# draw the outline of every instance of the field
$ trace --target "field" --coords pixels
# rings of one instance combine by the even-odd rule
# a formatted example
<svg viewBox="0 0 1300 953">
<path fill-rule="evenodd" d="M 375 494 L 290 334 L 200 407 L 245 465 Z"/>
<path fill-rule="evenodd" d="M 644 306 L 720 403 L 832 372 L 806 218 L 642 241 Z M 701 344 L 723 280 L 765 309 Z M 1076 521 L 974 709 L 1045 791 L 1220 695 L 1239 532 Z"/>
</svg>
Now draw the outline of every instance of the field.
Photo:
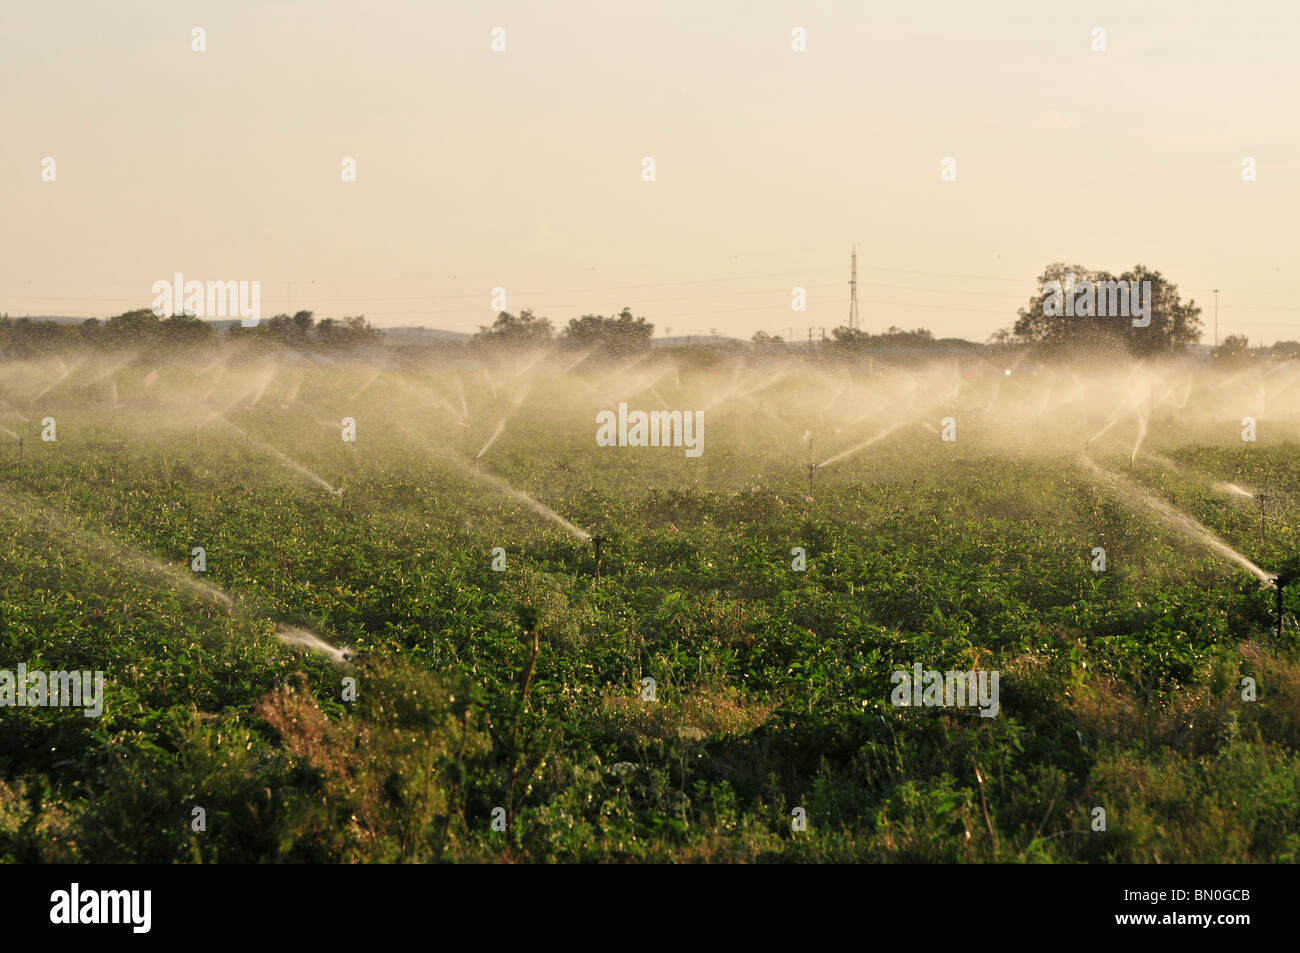
<svg viewBox="0 0 1300 953">
<path fill-rule="evenodd" d="M 627 360 L 542 352 L 451 364 L 386 355 L 329 361 L 213 350 L 152 361 L 102 353 L 0 365 L 0 669 L 104 672 L 103 716 L 67 707 L 0 707 L 0 859 L 12 862 L 484 862 L 617 861 L 1294 862 L 1300 854 L 1300 585 L 1284 590 L 1285 626 L 1277 637 L 1273 575 L 1300 569 L 1300 367 L 1291 362 L 892 367 L 778 359 L 766 362 L 679 349 Z M 597 446 L 597 412 L 630 409 L 703 411 L 703 453 L 672 447 Z M 999 710 L 893 704 L 892 672 L 928 669 L 999 672 Z"/>
</svg>

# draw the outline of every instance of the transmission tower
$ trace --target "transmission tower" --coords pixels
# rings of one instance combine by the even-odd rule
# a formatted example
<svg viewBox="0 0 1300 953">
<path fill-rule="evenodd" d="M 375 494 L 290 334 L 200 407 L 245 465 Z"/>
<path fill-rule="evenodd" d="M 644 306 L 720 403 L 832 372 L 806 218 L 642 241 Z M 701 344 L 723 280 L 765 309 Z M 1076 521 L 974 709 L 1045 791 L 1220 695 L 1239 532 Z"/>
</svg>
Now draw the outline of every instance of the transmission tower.
<svg viewBox="0 0 1300 953">
<path fill-rule="evenodd" d="M 852 253 L 851 265 L 850 296 L 850 307 L 848 323 L 848 327 L 853 330 L 860 330 L 860 323 L 857 298 L 856 281 L 856 245 L 854 245 Z"/>
</svg>

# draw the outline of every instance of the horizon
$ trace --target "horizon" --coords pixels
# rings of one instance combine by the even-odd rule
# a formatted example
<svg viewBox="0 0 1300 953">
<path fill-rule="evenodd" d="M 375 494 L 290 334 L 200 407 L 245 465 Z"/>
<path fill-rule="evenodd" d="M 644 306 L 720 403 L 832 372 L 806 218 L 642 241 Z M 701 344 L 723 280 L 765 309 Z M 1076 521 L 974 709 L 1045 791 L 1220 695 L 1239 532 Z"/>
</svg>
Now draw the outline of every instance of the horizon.
<svg viewBox="0 0 1300 953">
<path fill-rule="evenodd" d="M 702 346 L 714 342 L 736 342 L 748 345 L 757 344 L 752 335 L 749 339 L 734 335 L 682 332 L 669 336 L 656 333 L 649 343 L 653 348 L 674 342 L 685 342 L 689 345 L 696 338 Z M 466 343 L 479 336 L 479 332 L 459 331 L 422 325 L 372 325 L 373 329 L 380 332 L 420 332 L 430 335 L 440 335 L 461 343 Z M 817 332 L 808 337 L 775 335 L 772 342 L 797 347 L 832 344 L 831 328 L 804 328 L 805 331 Z M 21 319 L 79 325 L 91 320 L 105 322 L 116 316 L 83 318 L 64 315 L 12 315 L 0 313 L 0 317 L 15 321 Z M 1005 345 L 959 337 L 942 337 L 931 335 L 934 345 L 952 342 L 984 348 L 993 348 Z M 225 332 L 241 321 L 238 317 L 194 318 Z M 1272 350 L 1281 345 L 1298 343 L 1293 339 L 1280 338 L 1272 342 L 1247 342 L 1246 350 Z M 888 337 L 891 333 L 910 334 L 918 329 L 899 328 L 895 326 L 876 333 L 863 332 L 873 337 Z M 1201 341 L 1186 346 L 1188 350 L 1209 352 L 1217 349 L 1213 343 Z M 562 339 L 565 327 L 554 328 L 555 339 L 551 344 L 532 346 L 541 349 L 553 346 Z M 276 317 L 293 317 L 286 313 L 264 316 L 262 322 Z M 307 311 L 318 324 L 323 318 L 309 309 L 298 309 Z M 340 320 L 347 316 L 326 314 L 325 318 Z M 143 307 L 134 311 L 149 311 Z"/>
</svg>

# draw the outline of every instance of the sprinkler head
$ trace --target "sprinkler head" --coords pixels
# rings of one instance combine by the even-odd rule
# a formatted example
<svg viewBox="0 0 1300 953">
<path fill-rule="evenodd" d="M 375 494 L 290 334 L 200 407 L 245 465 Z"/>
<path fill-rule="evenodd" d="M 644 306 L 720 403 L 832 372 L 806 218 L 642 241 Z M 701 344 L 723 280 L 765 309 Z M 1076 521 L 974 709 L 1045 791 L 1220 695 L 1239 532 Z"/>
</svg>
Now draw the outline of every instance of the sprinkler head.
<svg viewBox="0 0 1300 953">
<path fill-rule="evenodd" d="M 1285 570 L 1279 572 L 1273 581 L 1276 588 L 1280 591 L 1284 589 L 1293 582 L 1297 580 Z"/>
</svg>

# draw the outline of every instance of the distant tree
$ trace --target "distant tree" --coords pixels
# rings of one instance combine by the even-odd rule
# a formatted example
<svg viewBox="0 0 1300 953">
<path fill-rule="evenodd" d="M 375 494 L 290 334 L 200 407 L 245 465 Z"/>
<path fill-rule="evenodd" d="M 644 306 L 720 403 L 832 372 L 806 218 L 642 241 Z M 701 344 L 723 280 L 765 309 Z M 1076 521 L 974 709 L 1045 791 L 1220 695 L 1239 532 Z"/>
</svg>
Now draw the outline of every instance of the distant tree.
<svg viewBox="0 0 1300 953">
<path fill-rule="evenodd" d="M 172 344 L 198 344 L 215 338 L 215 332 L 212 326 L 207 322 L 198 318 L 184 315 L 173 315 L 162 321 L 160 326 L 163 339 Z"/>
<path fill-rule="evenodd" d="M 835 350 L 851 352 L 864 350 L 870 346 L 872 337 L 860 329 L 847 326 L 840 326 L 832 329 L 832 346 Z"/>
<path fill-rule="evenodd" d="M 309 311 L 300 311 L 291 317 L 286 314 L 280 314 L 260 321 L 255 328 L 235 330 L 235 326 L 231 327 L 231 335 L 237 337 L 246 332 L 258 337 L 272 339 L 287 346 L 297 348 L 305 348 L 309 346 L 312 337 L 313 323 L 313 313 Z"/>
<path fill-rule="evenodd" d="M 561 345 L 567 349 L 604 351 L 625 354 L 643 351 L 650 347 L 654 326 L 641 317 L 634 317 L 626 306 L 616 318 L 588 315 L 570 321 L 561 338 Z"/>
<path fill-rule="evenodd" d="M 290 316 L 286 314 L 279 314 L 260 320 L 254 331 L 255 335 L 283 340 L 287 340 L 292 326 Z"/>
<path fill-rule="evenodd" d="M 524 309 L 518 317 L 505 311 L 501 311 L 491 327 L 480 326 L 480 330 L 474 337 L 475 344 L 516 348 L 547 347 L 554 342 L 554 332 L 550 319 L 543 317 L 536 317 L 530 309 Z"/>
<path fill-rule="evenodd" d="M 1212 353 L 1212 358 L 1223 361 L 1235 361 L 1246 357 L 1249 351 L 1249 340 L 1247 336 L 1241 335 L 1229 335 L 1223 339 L 1221 343 Z"/>
<path fill-rule="evenodd" d="M 868 350 L 926 350 L 934 348 L 937 343 L 929 330 L 921 328 L 911 331 L 907 331 L 892 325 L 882 335 L 871 335 L 859 329 L 841 326 L 832 330 L 832 351 L 843 353 L 851 353 Z"/>
<path fill-rule="evenodd" d="M 0 321 L 0 351 L 7 355 L 19 355 L 51 351 L 76 341 L 79 337 L 79 328 L 53 321 L 26 318 L 10 319 L 7 314 Z"/>
<path fill-rule="evenodd" d="M 382 338 L 382 333 L 369 325 L 362 315 L 338 320 L 328 318 L 318 322 L 316 329 L 316 343 L 323 348 L 333 350 L 349 349 L 367 344 L 376 343 Z"/>
<path fill-rule="evenodd" d="M 294 314 L 291 322 L 292 328 L 292 339 L 301 342 L 307 341 L 313 329 L 314 321 L 313 312 L 302 310 Z"/>
<path fill-rule="evenodd" d="M 104 327 L 104 335 L 112 344 L 134 345 L 154 342 L 162 337 L 161 319 L 151 309 L 137 309 L 109 318 Z"/>
<path fill-rule="evenodd" d="M 934 343 L 933 335 L 928 329 L 920 328 L 913 331 L 906 331 L 895 326 L 890 326 L 884 334 L 871 338 L 873 345 L 878 347 L 893 348 L 911 348 L 924 347 Z"/>
<path fill-rule="evenodd" d="M 1300 341 L 1278 341 L 1273 346 L 1272 351 L 1275 356 L 1291 358 L 1300 358 Z"/>
<path fill-rule="evenodd" d="M 1077 265 L 1069 266 L 1059 262 L 1048 265 L 1038 280 L 1039 290 L 1019 312 L 1013 331 L 1017 343 L 1052 352 L 1069 352 L 1092 349 L 1120 349 L 1140 357 L 1179 351 L 1200 339 L 1200 310 L 1192 300 L 1180 301 L 1177 288 L 1159 273 L 1139 265 L 1117 277 L 1103 271 L 1092 271 Z M 1149 326 L 1133 326 L 1136 302 L 1130 302 L 1130 316 L 1112 315 L 1110 309 L 1119 303 L 1117 282 L 1135 282 L 1140 293 L 1143 282 L 1150 282 L 1150 305 Z M 1092 314 L 1053 313 L 1057 305 L 1069 296 L 1072 306 L 1087 289 L 1086 280 L 1096 292 L 1096 306 Z M 1058 284 L 1045 291 L 1053 281 Z"/>
<path fill-rule="evenodd" d="M 261 320 L 256 326 L 247 328 L 236 321 L 229 326 L 226 333 L 229 338 L 243 342 L 254 347 L 287 347 L 299 350 L 343 350 L 378 342 L 382 339 L 382 332 L 370 325 L 363 316 L 347 317 L 341 319 L 327 318 L 316 323 L 313 312 L 302 310 L 293 315 L 281 314 Z"/>
<path fill-rule="evenodd" d="M 764 331 L 760 330 L 752 336 L 751 341 L 756 350 L 763 352 L 783 351 L 787 350 L 787 343 L 779 336 L 773 336 Z"/>
</svg>

